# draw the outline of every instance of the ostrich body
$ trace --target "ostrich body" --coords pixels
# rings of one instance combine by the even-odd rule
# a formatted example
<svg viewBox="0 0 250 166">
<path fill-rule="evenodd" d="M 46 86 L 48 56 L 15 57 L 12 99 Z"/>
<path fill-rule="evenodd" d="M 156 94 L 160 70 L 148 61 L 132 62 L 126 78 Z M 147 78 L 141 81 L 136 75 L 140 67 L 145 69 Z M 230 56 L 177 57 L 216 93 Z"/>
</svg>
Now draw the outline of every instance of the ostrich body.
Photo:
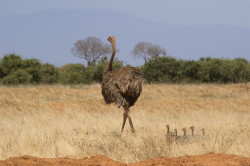
<svg viewBox="0 0 250 166">
<path fill-rule="evenodd" d="M 112 55 L 104 71 L 103 75 L 102 86 L 101 84 L 102 90 L 102 94 L 104 98 L 106 104 L 115 103 L 119 108 L 122 107 L 124 108 L 123 120 L 121 132 L 122 130 L 122 133 L 127 119 L 128 118 L 131 130 L 134 134 L 135 131 L 130 114 L 130 110 L 129 108 L 135 104 L 142 90 L 142 77 L 139 69 L 132 67 L 124 67 L 114 71 L 112 71 L 112 66 L 113 60 L 115 56 L 116 50 L 116 40 L 114 36 L 110 36 L 107 40 L 111 43 L 112 49 Z"/>
</svg>

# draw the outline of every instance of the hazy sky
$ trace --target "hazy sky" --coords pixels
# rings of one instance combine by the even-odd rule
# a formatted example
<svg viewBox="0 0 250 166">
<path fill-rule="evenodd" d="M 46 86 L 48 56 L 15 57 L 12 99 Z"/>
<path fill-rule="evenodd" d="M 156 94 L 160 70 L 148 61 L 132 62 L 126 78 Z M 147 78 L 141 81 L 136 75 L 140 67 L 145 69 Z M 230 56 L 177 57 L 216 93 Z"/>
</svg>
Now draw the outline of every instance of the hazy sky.
<svg viewBox="0 0 250 166">
<path fill-rule="evenodd" d="M 162 22 L 174 25 L 206 25 L 217 24 L 250 27 L 250 0 L 128 0 L 124 1 L 118 0 L 0 0 L 0 15 L 21 14 L 44 10 L 49 9 L 106 9 L 115 10 L 124 13 L 132 15 L 140 18 Z"/>
</svg>

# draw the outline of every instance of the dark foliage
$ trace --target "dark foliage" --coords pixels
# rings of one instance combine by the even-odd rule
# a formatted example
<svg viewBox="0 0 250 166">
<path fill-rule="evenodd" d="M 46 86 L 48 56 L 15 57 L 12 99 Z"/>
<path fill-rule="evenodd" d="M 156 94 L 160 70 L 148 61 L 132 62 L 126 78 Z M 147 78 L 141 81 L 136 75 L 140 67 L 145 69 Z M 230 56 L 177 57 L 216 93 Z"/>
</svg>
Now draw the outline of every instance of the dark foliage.
<svg viewBox="0 0 250 166">
<path fill-rule="evenodd" d="M 14 54 L 8 54 L 3 57 L 0 61 L 0 82 L 5 85 L 9 85 L 28 84 L 38 84 L 42 83 L 45 84 L 49 84 L 58 82 L 58 69 L 53 65 L 49 64 L 45 64 L 43 65 L 39 60 L 35 59 L 23 59 L 19 56 Z"/>
<path fill-rule="evenodd" d="M 92 82 L 92 78 L 91 73 L 84 65 L 80 64 L 68 64 L 64 66 L 60 69 L 60 71 L 59 82 L 63 84 L 79 84 L 83 83 L 84 84 L 88 84 Z"/>
<path fill-rule="evenodd" d="M 201 58 L 196 61 L 192 60 L 179 60 L 175 58 L 166 56 L 151 59 L 141 67 L 141 72 L 142 70 L 144 80 L 149 83 L 239 83 L 250 82 L 250 62 L 241 58 L 229 60 L 231 59 L 205 58 Z M 102 81 L 104 69 L 107 63 L 107 57 L 104 57 L 98 61 L 98 63 L 89 65 L 87 67 L 81 64 L 67 64 L 60 68 L 48 63 L 42 64 L 38 59 L 23 59 L 19 56 L 14 54 L 7 54 L 0 61 L 0 83 L 6 85 L 31 84 L 52 84 L 56 83 L 69 84 L 88 84 Z M 123 67 L 123 62 L 115 59 L 113 63 L 113 71 Z"/>
<path fill-rule="evenodd" d="M 41 70 L 41 78 L 40 82 L 43 84 L 50 84 L 57 83 L 59 79 L 59 69 L 53 65 L 51 64 L 45 63 L 47 64 L 43 64 Z"/>
<path fill-rule="evenodd" d="M 250 64 L 247 60 L 240 58 L 231 60 L 227 59 L 209 58 L 211 57 L 205 58 L 201 58 L 200 60 L 196 61 L 178 60 L 172 57 L 164 56 L 166 57 L 160 57 L 153 59 L 143 65 L 142 69 L 144 78 L 147 82 L 152 83 L 212 83 L 241 83 L 250 81 Z"/>
</svg>

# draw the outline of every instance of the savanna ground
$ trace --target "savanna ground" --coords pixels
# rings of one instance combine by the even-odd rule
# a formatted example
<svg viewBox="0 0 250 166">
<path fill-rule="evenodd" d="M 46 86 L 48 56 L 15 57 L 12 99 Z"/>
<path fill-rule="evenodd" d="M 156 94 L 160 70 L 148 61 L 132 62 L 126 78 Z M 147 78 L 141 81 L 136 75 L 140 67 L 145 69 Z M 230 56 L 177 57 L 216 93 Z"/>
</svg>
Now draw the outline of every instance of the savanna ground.
<svg viewBox="0 0 250 166">
<path fill-rule="evenodd" d="M 124 163 L 132 163 L 144 160 L 161 157 L 173 157 L 214 153 L 233 154 L 250 158 L 250 84 L 235 84 L 223 85 L 209 84 L 187 85 L 163 85 L 157 84 L 147 85 L 143 85 L 143 92 L 134 107 L 131 107 L 131 115 L 136 130 L 136 134 L 132 134 L 127 123 L 123 135 L 120 132 L 122 122 L 123 110 L 118 108 L 114 105 L 106 105 L 101 94 L 101 89 L 99 84 L 93 85 L 69 86 L 56 85 L 52 86 L 36 86 L 0 87 L 0 160 L 26 155 L 44 158 L 59 158 L 63 157 L 74 158 L 82 158 L 99 155 L 104 155 L 114 160 L 120 161 Z M 176 128 L 180 137 L 182 134 L 182 128 L 187 128 L 188 141 L 166 139 L 166 125 L 170 125 L 171 132 Z M 190 125 L 195 127 L 195 137 L 191 137 Z M 201 130 L 203 127 L 206 131 L 206 135 L 202 136 Z"/>
</svg>

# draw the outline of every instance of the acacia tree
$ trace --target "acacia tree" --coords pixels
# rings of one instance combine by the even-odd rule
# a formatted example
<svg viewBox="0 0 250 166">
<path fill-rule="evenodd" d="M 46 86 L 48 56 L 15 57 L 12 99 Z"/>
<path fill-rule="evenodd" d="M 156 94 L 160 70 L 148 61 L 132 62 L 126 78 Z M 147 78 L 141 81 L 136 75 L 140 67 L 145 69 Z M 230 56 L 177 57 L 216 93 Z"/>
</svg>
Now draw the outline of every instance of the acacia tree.
<svg viewBox="0 0 250 166">
<path fill-rule="evenodd" d="M 87 61 L 88 66 L 91 64 L 96 63 L 99 59 L 107 54 L 111 53 L 111 48 L 109 45 L 105 44 L 101 41 L 101 39 L 94 37 L 89 37 L 84 40 L 78 40 L 75 44 L 74 42 L 74 47 L 72 48 L 72 52 L 74 55 L 84 59 Z"/>
<path fill-rule="evenodd" d="M 145 42 L 141 42 L 137 44 L 134 48 L 132 52 L 133 55 L 138 58 L 143 58 L 145 62 L 148 62 L 148 60 L 155 57 L 159 57 L 161 55 L 165 55 L 167 54 L 165 49 L 161 48 L 160 46 L 151 44 L 152 43 Z"/>
</svg>

